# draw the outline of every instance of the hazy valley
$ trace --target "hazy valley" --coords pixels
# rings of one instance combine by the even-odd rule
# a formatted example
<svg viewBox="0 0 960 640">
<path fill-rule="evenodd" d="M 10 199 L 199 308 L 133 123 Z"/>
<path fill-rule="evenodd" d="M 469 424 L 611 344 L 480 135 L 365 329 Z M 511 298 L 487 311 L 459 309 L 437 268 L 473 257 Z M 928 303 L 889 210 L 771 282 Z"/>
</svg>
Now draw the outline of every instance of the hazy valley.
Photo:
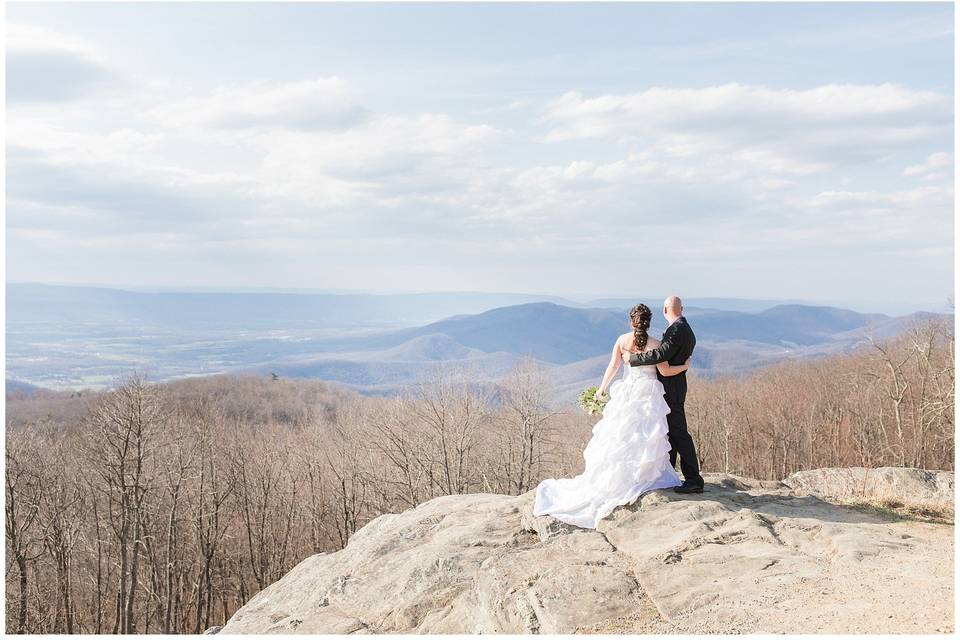
<svg viewBox="0 0 960 640">
<path fill-rule="evenodd" d="M 424 294 L 153 293 L 86 287 L 9 284 L 7 288 L 7 389 L 37 386 L 55 389 L 110 388 L 120 376 L 135 369 L 158 381 L 228 372 L 275 373 L 281 377 L 322 379 L 337 382 L 365 393 L 390 394 L 417 381 L 437 366 L 469 372 L 477 382 L 498 380 L 521 360 L 530 357 L 546 372 L 555 392 L 564 399 L 601 377 L 612 341 L 625 330 L 629 300 L 600 300 L 583 303 L 547 296 L 472 293 Z M 738 374 L 779 361 L 852 351 L 869 337 L 888 337 L 933 314 L 919 313 L 898 317 L 774 301 L 690 299 L 686 311 L 699 339 L 693 364 L 700 375 Z M 655 314 L 654 335 L 665 329 L 663 319 Z M 658 300 L 643 299 L 654 311 L 660 306 Z"/>
</svg>

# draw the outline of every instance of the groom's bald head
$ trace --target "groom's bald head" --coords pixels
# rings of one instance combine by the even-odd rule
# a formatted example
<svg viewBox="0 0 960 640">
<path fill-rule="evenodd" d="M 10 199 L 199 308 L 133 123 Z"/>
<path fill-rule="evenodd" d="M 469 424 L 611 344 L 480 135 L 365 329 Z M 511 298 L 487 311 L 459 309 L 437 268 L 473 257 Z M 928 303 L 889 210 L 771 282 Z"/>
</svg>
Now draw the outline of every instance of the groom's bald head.
<svg viewBox="0 0 960 640">
<path fill-rule="evenodd" d="M 682 315 L 682 301 L 677 295 L 671 295 L 664 300 L 663 313 L 668 322 L 672 324 L 678 318 Z"/>
</svg>

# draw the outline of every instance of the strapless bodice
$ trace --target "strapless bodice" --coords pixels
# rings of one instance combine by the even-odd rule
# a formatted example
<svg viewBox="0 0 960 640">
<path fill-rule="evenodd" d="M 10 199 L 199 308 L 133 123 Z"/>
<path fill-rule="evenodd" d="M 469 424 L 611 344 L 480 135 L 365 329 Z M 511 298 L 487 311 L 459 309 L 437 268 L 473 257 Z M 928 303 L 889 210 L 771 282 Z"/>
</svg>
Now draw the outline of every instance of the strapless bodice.
<svg viewBox="0 0 960 640">
<path fill-rule="evenodd" d="M 631 366 L 627 365 L 627 371 L 624 377 L 628 379 L 650 379 L 657 380 L 657 368 L 655 365 L 637 366 Z"/>
</svg>

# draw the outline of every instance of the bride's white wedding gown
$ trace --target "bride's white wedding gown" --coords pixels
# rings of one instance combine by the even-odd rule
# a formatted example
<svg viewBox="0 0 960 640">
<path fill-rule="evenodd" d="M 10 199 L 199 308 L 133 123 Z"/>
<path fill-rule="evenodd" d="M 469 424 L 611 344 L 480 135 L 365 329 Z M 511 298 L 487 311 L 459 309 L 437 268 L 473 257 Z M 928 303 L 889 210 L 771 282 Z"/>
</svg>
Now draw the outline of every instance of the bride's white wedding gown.
<svg viewBox="0 0 960 640">
<path fill-rule="evenodd" d="M 617 506 L 630 503 L 647 491 L 682 485 L 681 480 L 669 461 L 668 427 L 666 417 L 670 410 L 663 396 L 665 390 L 657 378 L 655 366 L 632 367 L 627 365 L 625 374 L 610 385 L 610 397 L 584 451 L 585 467 L 583 473 L 572 478 L 545 479 L 536 487 L 533 515 L 551 515 L 565 523 L 592 529 Z"/>
</svg>

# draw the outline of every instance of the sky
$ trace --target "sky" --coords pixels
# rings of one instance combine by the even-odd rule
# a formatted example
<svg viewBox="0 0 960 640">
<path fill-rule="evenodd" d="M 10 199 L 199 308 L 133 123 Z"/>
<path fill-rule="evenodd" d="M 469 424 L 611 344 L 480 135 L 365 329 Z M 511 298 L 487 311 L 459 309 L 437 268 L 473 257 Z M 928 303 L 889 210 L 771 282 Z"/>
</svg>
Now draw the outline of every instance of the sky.
<svg viewBox="0 0 960 640">
<path fill-rule="evenodd" d="M 385 291 L 490 291 L 596 296 L 667 295 L 907 302 L 939 310 L 954 291 L 954 11 L 952 3 L 372 4 L 7 3 L 6 8 L 6 281 L 130 286 L 259 287 Z"/>
</svg>

